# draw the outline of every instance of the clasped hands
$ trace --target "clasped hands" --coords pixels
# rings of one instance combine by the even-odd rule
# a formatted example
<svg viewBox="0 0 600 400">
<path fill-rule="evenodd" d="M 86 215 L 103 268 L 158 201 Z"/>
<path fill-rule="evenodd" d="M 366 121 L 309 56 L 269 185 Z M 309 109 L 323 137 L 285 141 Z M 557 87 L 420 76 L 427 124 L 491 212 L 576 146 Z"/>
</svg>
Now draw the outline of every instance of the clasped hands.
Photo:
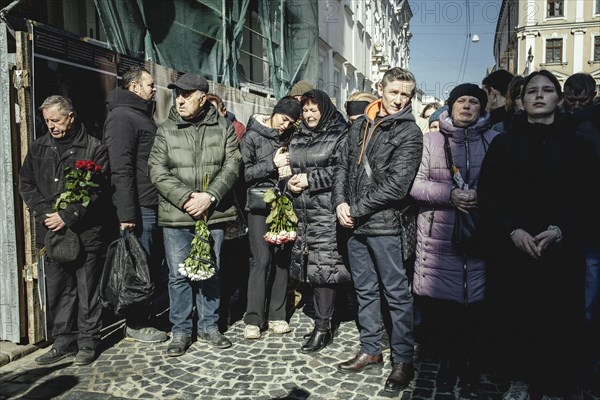
<svg viewBox="0 0 600 400">
<path fill-rule="evenodd" d="M 533 236 L 523 229 L 517 228 L 511 236 L 513 242 L 517 248 L 534 259 L 538 259 L 541 257 L 542 253 L 547 247 L 558 239 L 558 233 L 552 229 L 548 229 L 541 232 L 535 236 Z"/>
<path fill-rule="evenodd" d="M 301 174 L 296 174 L 291 177 L 288 182 L 288 188 L 294 193 L 299 193 L 303 190 L 308 187 L 308 183 L 307 174 L 305 173 L 299 173 Z"/>
<path fill-rule="evenodd" d="M 183 206 L 184 210 L 189 214 L 195 219 L 202 219 L 206 220 L 208 215 L 208 210 L 212 204 L 211 197 L 208 193 L 204 192 L 193 192 L 190 196 L 188 200 Z"/>
</svg>

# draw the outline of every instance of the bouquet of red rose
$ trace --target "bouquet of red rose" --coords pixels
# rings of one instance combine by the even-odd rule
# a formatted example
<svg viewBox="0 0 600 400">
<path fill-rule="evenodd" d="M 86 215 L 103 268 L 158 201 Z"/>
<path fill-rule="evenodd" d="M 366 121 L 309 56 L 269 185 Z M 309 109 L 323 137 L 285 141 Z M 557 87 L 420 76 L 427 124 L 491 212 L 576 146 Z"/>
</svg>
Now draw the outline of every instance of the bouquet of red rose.
<svg viewBox="0 0 600 400">
<path fill-rule="evenodd" d="M 99 186 L 93 179 L 95 175 L 101 171 L 102 167 L 90 160 L 78 160 L 75 164 L 75 169 L 67 165 L 64 170 L 65 176 L 65 186 L 66 190 L 58 197 L 53 205 L 54 211 L 65 209 L 72 204 L 80 203 L 85 207 L 89 206 L 90 199 L 90 190 Z"/>
<path fill-rule="evenodd" d="M 64 170 L 65 178 L 65 191 L 56 199 L 52 205 L 53 210 L 57 212 L 64 209 L 73 204 L 80 204 L 84 207 L 89 206 L 91 191 L 100 186 L 94 181 L 94 177 L 102 170 L 102 167 L 90 160 L 78 160 L 75 164 L 75 169 L 67 165 Z M 45 245 L 44 249 L 50 258 L 55 261 L 61 263 L 67 263 L 75 261 L 80 258 L 83 251 L 83 246 L 77 234 L 68 227 L 59 231 L 48 230 L 45 237 Z"/>
<path fill-rule="evenodd" d="M 265 222 L 270 225 L 269 231 L 263 237 L 266 242 L 277 245 L 295 241 L 297 237 L 297 233 L 295 229 L 298 219 L 291 202 L 287 196 L 278 190 L 268 189 L 263 196 L 263 200 L 271 206 L 271 210 Z"/>
</svg>

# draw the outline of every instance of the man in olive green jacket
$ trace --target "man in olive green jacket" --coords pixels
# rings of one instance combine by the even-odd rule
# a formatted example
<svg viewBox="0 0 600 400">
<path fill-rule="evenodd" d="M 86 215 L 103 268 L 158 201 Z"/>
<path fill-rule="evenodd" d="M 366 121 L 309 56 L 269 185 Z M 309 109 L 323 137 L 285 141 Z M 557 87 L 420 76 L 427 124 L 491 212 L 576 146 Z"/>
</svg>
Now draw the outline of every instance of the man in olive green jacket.
<svg viewBox="0 0 600 400">
<path fill-rule="evenodd" d="M 175 89 L 176 105 L 171 110 L 169 117 L 159 128 L 149 159 L 149 172 L 151 180 L 160 193 L 158 220 L 163 229 L 166 258 L 169 266 L 170 319 L 173 324 L 172 333 L 173 338 L 167 349 L 167 356 L 181 356 L 191 344 L 193 299 L 195 295 L 198 315 L 198 338 L 217 348 L 231 347 L 231 342 L 218 331 L 217 323 L 220 298 L 219 281 L 219 255 L 224 233 L 224 223 L 236 219 L 232 188 L 240 173 L 241 158 L 234 129 L 228 120 L 220 116 L 210 102 L 205 101 L 209 83 L 201 76 L 189 73 L 183 75 L 167 87 Z M 216 263 L 217 273 L 209 279 L 193 281 L 179 272 L 180 266 L 188 255 L 195 235 L 195 224 L 198 219 L 205 219 L 208 223 L 212 248 Z"/>
</svg>

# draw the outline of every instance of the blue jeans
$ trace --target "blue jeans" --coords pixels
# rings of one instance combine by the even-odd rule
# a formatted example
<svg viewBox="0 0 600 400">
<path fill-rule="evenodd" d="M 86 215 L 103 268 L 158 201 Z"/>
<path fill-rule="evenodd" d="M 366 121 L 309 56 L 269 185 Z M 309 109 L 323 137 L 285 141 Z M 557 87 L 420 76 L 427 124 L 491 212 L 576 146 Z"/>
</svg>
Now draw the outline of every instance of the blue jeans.
<svg viewBox="0 0 600 400">
<path fill-rule="evenodd" d="M 155 284 L 157 283 L 162 260 L 162 252 L 157 248 L 160 244 L 158 220 L 156 208 L 140 207 L 140 217 L 137 222 L 134 232 L 143 247 L 149 255 L 148 261 L 152 280 Z M 132 307 L 125 314 L 127 326 L 131 328 L 139 329 L 147 326 L 150 314 L 150 304 L 145 304 Z"/>
<path fill-rule="evenodd" d="M 169 268 L 170 321 L 173 325 L 172 330 L 172 336 L 192 336 L 193 305 L 195 300 L 198 317 L 198 333 L 213 331 L 218 329 L 218 310 L 220 303 L 220 283 L 219 279 L 220 257 L 220 250 L 223 242 L 224 232 L 222 224 L 210 226 L 212 248 L 216 262 L 217 273 L 209 279 L 194 282 L 179 273 L 179 266 L 188 255 L 191 249 L 191 242 L 194 237 L 194 227 L 186 228 L 163 228 L 166 258 Z"/>
<path fill-rule="evenodd" d="M 413 325 L 413 301 L 403 261 L 401 238 L 397 236 L 374 236 L 352 235 L 348 241 L 349 261 L 358 303 L 358 320 L 360 328 L 361 352 L 372 355 L 381 354 L 381 302 L 379 284 L 383 285 L 383 293 L 387 301 L 392 324 L 390 342 L 392 363 L 412 363 L 414 350 Z"/>
<path fill-rule="evenodd" d="M 586 255 L 585 297 L 586 319 L 589 322 L 598 319 L 599 315 L 600 289 L 600 248 L 596 245 L 589 245 L 586 250 L 585 257 Z"/>
<path fill-rule="evenodd" d="M 157 242 L 156 238 L 159 227 L 158 228 L 157 213 L 157 208 L 140 207 L 141 221 L 141 231 L 136 230 L 136 235 L 140 241 L 140 242 L 148 254 L 152 256 L 155 251 L 153 251 L 153 247 Z"/>
</svg>

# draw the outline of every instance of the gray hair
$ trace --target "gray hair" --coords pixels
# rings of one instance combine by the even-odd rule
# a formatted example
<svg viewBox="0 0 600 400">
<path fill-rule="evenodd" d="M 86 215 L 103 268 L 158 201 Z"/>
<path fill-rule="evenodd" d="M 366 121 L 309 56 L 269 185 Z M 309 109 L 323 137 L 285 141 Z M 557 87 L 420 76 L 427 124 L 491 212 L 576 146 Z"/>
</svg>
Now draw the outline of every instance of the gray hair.
<svg viewBox="0 0 600 400">
<path fill-rule="evenodd" d="M 57 107 L 62 115 L 67 115 L 72 112 L 75 118 L 77 114 L 70 99 L 59 95 L 52 95 L 45 99 L 41 106 L 38 109 L 42 112 L 47 109 Z"/>
</svg>

